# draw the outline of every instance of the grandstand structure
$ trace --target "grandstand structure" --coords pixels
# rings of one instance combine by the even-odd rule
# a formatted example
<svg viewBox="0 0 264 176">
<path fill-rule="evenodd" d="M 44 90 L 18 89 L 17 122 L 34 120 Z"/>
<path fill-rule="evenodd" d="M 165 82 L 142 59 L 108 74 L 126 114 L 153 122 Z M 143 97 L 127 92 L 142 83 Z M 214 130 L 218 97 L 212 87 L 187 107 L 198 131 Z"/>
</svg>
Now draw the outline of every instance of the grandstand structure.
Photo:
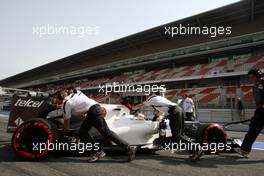
<svg viewBox="0 0 264 176">
<path fill-rule="evenodd" d="M 120 103 L 120 95 L 114 93 L 107 95 L 98 93 L 99 85 L 111 84 L 114 82 L 121 84 L 142 85 L 162 84 L 166 85 L 167 92 L 165 96 L 174 101 L 181 98 L 183 94 L 191 95 L 200 109 L 216 108 L 235 109 L 236 101 L 239 96 L 245 104 L 246 108 L 253 109 L 254 105 L 251 86 L 252 86 L 247 77 L 248 70 L 252 68 L 257 68 L 264 69 L 264 1 L 260 0 L 244 0 L 236 3 L 166 24 L 135 34 L 117 40 L 61 59 L 56 61 L 13 76 L 0 81 L 1 86 L 53 92 L 57 90 L 71 86 L 77 87 L 98 101 L 104 103 Z M 229 35 L 211 37 L 207 35 L 192 35 L 169 37 L 164 34 L 166 26 L 177 26 L 180 24 L 194 26 L 232 26 L 232 33 Z"/>
</svg>

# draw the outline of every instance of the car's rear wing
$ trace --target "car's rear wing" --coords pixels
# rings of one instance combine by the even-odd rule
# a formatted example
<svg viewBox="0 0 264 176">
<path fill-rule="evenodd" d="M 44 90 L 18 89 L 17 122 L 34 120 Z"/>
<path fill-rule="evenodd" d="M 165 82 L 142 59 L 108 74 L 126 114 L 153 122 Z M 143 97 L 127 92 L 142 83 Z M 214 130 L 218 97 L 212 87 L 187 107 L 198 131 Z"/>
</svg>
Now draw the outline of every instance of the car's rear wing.
<svg viewBox="0 0 264 176">
<path fill-rule="evenodd" d="M 47 101 L 47 97 L 40 96 L 36 96 L 24 95 L 26 96 L 16 95 L 14 93 L 12 100 L 10 111 L 9 119 L 7 127 L 7 132 L 14 132 L 17 127 L 18 126 L 25 121 L 29 120 L 33 118 L 39 117 L 40 114 L 44 111 L 48 109 Z"/>
</svg>

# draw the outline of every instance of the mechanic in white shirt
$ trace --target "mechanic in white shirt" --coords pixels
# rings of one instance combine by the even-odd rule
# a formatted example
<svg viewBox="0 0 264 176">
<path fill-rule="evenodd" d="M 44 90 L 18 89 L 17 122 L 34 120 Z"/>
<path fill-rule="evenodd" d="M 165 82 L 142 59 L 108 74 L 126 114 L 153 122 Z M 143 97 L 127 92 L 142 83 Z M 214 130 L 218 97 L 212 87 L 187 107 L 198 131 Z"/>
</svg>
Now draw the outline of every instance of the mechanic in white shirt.
<svg viewBox="0 0 264 176">
<path fill-rule="evenodd" d="M 120 138 L 117 134 L 110 130 L 107 124 L 103 115 L 101 107 L 98 102 L 88 97 L 80 91 L 75 91 L 67 97 L 61 90 L 57 95 L 57 104 L 63 104 L 62 106 L 64 117 L 64 124 L 63 131 L 70 129 L 70 118 L 73 116 L 86 116 L 80 128 L 79 132 L 79 136 L 82 142 L 86 143 L 91 142 L 93 145 L 95 142 L 94 138 L 89 134 L 89 130 L 93 127 L 95 127 L 101 135 L 107 139 L 111 140 L 119 146 L 123 148 L 128 154 L 128 161 L 132 161 L 135 156 L 135 147 L 130 146 L 127 142 Z M 104 151 L 101 149 L 93 154 L 89 161 L 94 162 L 104 157 L 105 155 Z"/>
<path fill-rule="evenodd" d="M 194 114 L 195 108 L 193 100 L 186 94 L 183 97 L 184 99 L 182 104 L 183 110 L 185 114 L 186 120 L 189 121 L 194 121 Z"/>
<path fill-rule="evenodd" d="M 159 92 L 155 93 L 154 93 L 147 98 L 146 101 L 141 104 L 134 106 L 133 109 L 139 109 L 144 107 L 142 106 L 149 106 L 153 107 L 153 109 L 162 113 L 167 114 L 170 120 L 170 126 L 172 134 L 172 137 L 174 141 L 178 141 L 180 139 L 180 135 L 182 130 L 183 125 L 182 110 L 176 103 L 172 102 L 166 98 L 161 96 Z"/>
<path fill-rule="evenodd" d="M 163 113 L 167 114 L 169 118 L 169 123 L 172 135 L 172 138 L 173 142 L 178 142 L 181 140 L 185 142 L 186 143 L 192 143 L 191 139 L 183 134 L 184 122 L 184 118 L 182 109 L 180 106 L 164 97 L 160 96 L 160 92 L 156 92 L 149 96 L 146 100 L 146 101 L 141 104 L 137 105 L 133 107 L 134 110 L 142 108 L 145 106 L 151 106 L 156 110 Z M 193 160 L 196 160 L 200 158 L 202 154 L 202 150 L 198 150 L 200 151 L 194 151 L 192 156 L 189 157 Z"/>
</svg>

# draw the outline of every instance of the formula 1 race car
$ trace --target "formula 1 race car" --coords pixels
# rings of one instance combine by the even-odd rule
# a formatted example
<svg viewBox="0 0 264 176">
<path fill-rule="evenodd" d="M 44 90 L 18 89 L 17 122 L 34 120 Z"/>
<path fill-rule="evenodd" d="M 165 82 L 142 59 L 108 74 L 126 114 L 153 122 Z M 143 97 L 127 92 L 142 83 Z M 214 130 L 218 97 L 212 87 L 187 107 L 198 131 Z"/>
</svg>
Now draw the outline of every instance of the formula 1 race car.
<svg viewBox="0 0 264 176">
<path fill-rule="evenodd" d="M 14 131 L 11 144 L 14 151 L 18 156 L 27 159 L 38 159 L 43 157 L 48 153 L 49 149 L 45 147 L 45 150 L 35 150 L 36 144 L 40 144 L 47 143 L 51 144 L 60 143 L 72 143 L 77 144 L 81 141 L 78 140 L 78 130 L 82 122 L 81 117 L 75 117 L 71 118 L 71 130 L 67 132 L 62 132 L 63 119 L 60 110 L 56 110 L 49 102 L 49 98 L 41 96 L 40 97 L 24 96 L 18 96 L 14 95 L 13 99 L 8 126 L 8 132 Z M 130 114 L 130 110 L 125 105 L 116 105 L 102 104 L 102 111 L 104 112 L 106 121 L 110 129 L 116 133 L 130 144 L 138 147 L 138 149 L 159 150 L 163 148 L 165 142 L 169 141 L 171 137 L 171 133 L 169 127 L 169 119 L 162 119 L 158 121 L 145 120 L 144 115 L 138 113 L 134 114 Z M 195 141 L 201 143 L 222 143 L 226 144 L 229 140 L 222 126 L 218 124 L 202 124 L 198 122 L 186 122 L 185 126 L 184 133 Z M 91 132 L 95 139 L 103 146 L 115 146 L 114 143 L 105 139 L 94 129 Z"/>
</svg>

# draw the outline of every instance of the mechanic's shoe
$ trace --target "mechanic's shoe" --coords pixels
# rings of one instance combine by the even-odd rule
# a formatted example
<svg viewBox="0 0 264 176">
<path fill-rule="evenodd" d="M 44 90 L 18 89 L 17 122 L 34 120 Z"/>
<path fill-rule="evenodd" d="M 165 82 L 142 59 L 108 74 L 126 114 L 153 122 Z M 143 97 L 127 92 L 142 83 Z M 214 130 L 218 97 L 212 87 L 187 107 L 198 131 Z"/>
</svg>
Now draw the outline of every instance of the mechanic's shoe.
<svg viewBox="0 0 264 176">
<path fill-rule="evenodd" d="M 128 157 L 127 162 L 130 162 L 135 159 L 136 147 L 134 146 L 130 146 L 129 149 L 128 153 Z"/>
<path fill-rule="evenodd" d="M 191 160 L 192 161 L 196 161 L 196 160 L 200 159 L 203 154 L 204 153 L 202 149 L 197 150 L 199 151 L 194 151 L 192 155 L 189 157 Z"/>
<path fill-rule="evenodd" d="M 249 152 L 247 152 L 243 150 L 240 148 L 234 148 L 235 153 L 236 152 L 241 156 L 245 158 L 248 158 L 249 156 Z"/>
<path fill-rule="evenodd" d="M 105 157 L 106 153 L 102 150 L 103 151 L 97 152 L 90 157 L 92 158 L 89 158 L 88 162 L 95 162 L 104 157 Z"/>
</svg>

